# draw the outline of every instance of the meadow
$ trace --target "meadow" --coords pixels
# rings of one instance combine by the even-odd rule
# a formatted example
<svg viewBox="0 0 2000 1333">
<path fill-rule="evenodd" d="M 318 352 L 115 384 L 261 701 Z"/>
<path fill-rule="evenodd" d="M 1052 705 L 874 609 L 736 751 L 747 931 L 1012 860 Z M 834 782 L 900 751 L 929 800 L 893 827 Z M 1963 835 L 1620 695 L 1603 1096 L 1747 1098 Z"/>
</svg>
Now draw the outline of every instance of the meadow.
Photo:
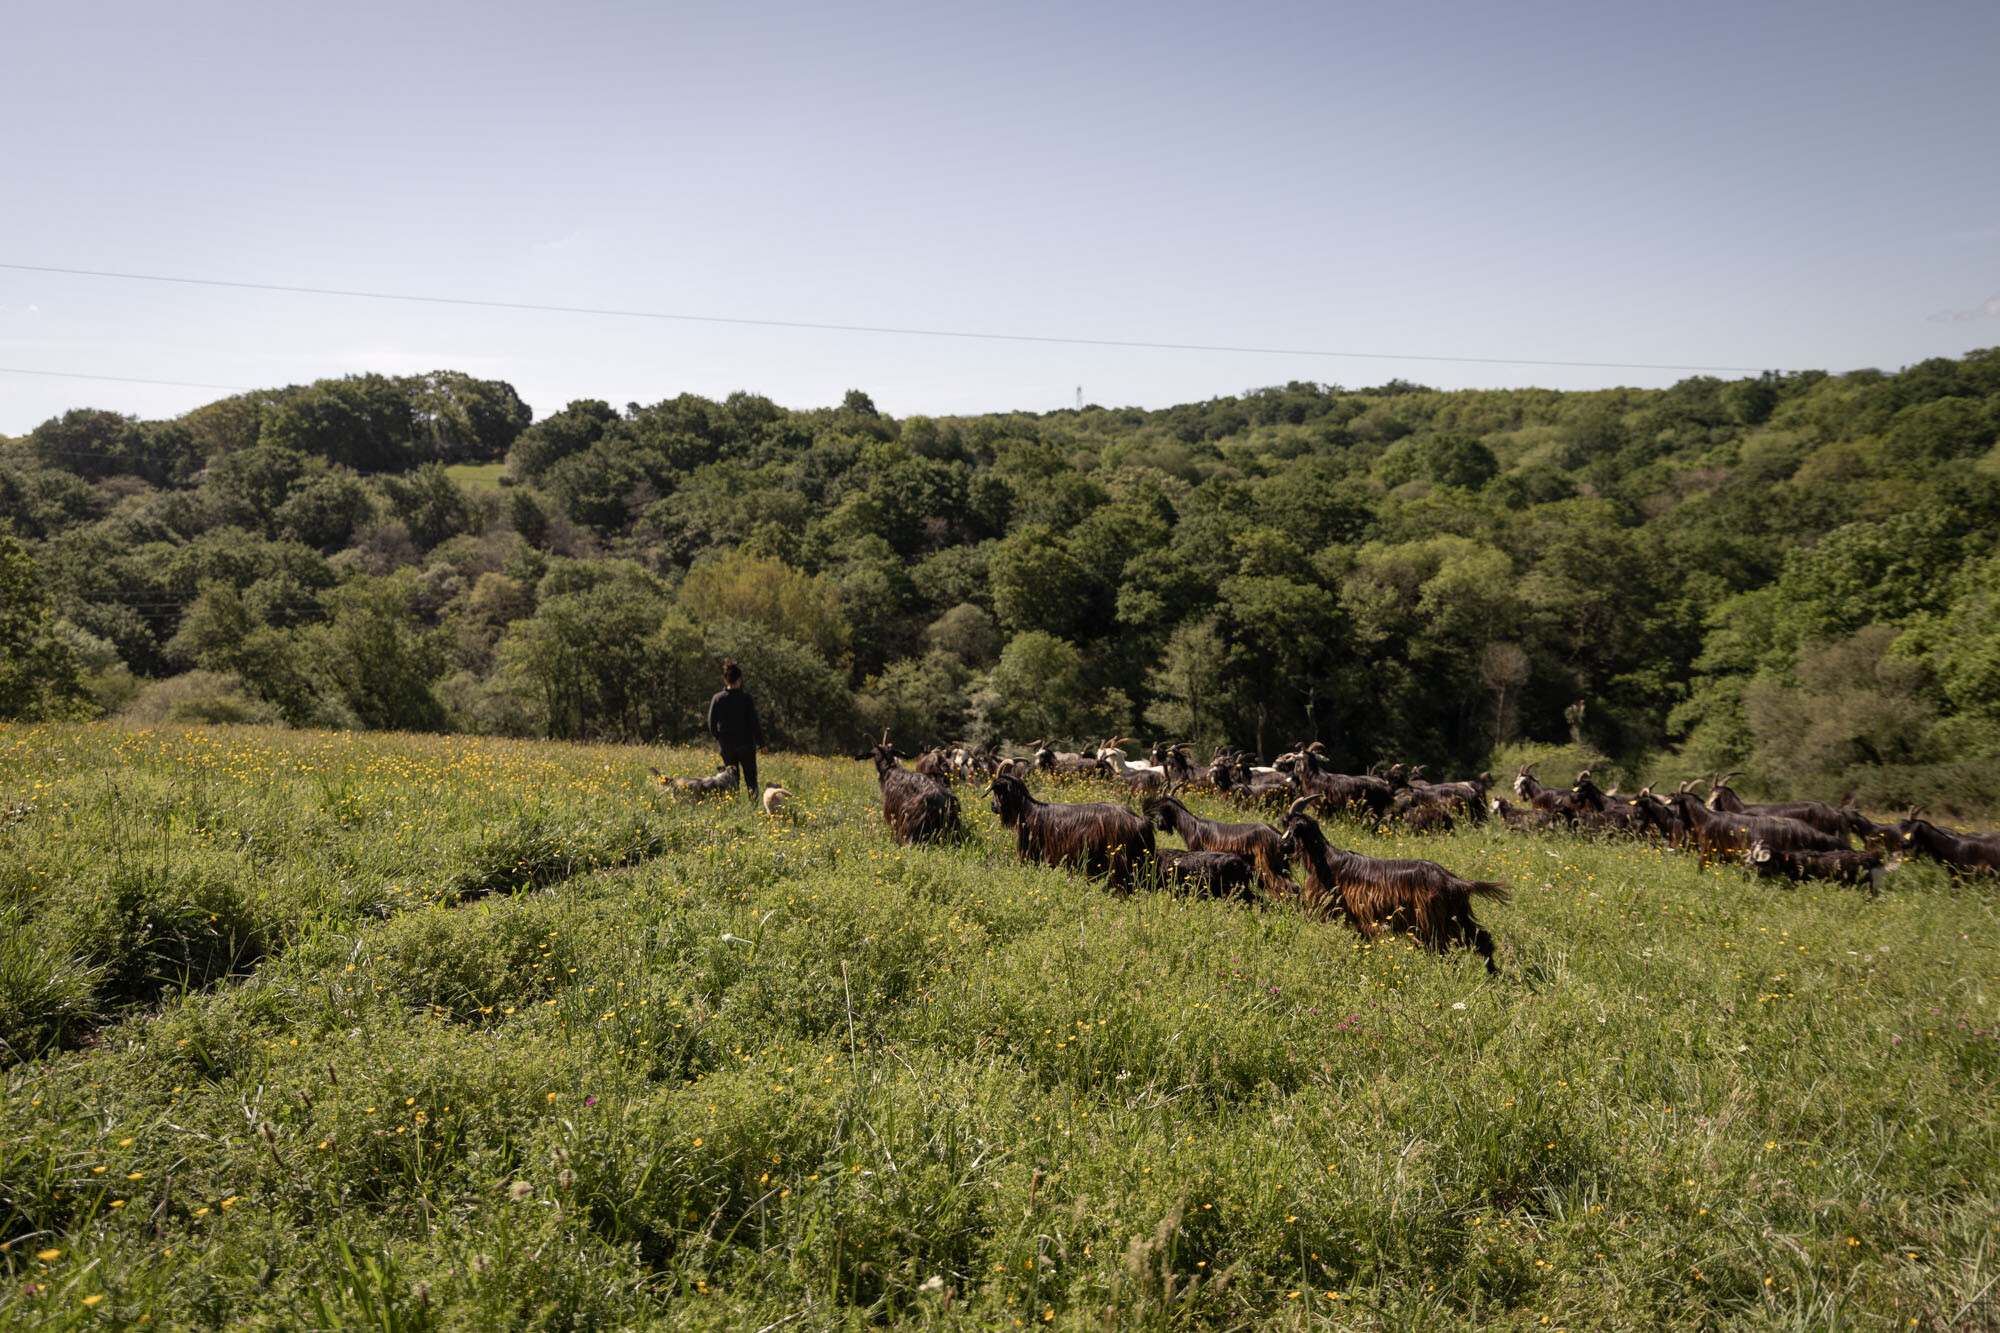
<svg viewBox="0 0 2000 1333">
<path fill-rule="evenodd" d="M 644 772 L 708 772 L 706 752 L 385 734 L 0 726 L 0 1328 L 1435 1328 L 1974 1328 L 2000 1324 L 2000 931 L 1993 889 L 1909 865 L 1874 899 L 1842 887 L 1777 887 L 1667 849 L 1475 828 L 1425 840 L 1329 825 L 1337 844 L 1422 857 L 1513 887 L 1512 903 L 1478 907 L 1499 945 L 1500 975 L 1276 908 L 1134 895 L 1013 862 L 1011 842 L 972 792 L 962 846 L 900 849 L 881 827 L 867 763 L 773 754 L 763 768 L 797 795 L 794 818 L 774 823 L 742 801 L 678 805 Z"/>
</svg>

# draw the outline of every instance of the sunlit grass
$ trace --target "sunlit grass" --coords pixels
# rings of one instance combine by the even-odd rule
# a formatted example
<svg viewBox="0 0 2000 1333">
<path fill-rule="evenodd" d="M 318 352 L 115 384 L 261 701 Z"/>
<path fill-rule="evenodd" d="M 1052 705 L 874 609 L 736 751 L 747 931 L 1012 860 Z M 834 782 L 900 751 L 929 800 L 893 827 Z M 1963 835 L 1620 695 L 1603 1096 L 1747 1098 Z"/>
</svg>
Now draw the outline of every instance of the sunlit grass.
<svg viewBox="0 0 2000 1333">
<path fill-rule="evenodd" d="M 867 764 L 784 755 L 764 763 L 796 796 L 795 816 L 773 823 L 744 800 L 675 804 L 644 771 L 709 772 L 711 754 L 415 736 L 0 727 L 0 804 L 35 808 L 0 830 L 0 1035 L 11 1051 L 0 1101 L 0 1327 L 150 1319 L 149 1326 L 761 1326 L 809 1310 L 806 1326 L 892 1321 L 995 1327 L 1510 1324 L 1528 1328 L 1778 1325 L 1965 1328 L 1994 1324 L 2000 1135 L 1994 1087 L 2000 942 L 1991 890 L 1906 867 L 1875 901 L 1842 888 L 1779 889 L 1662 849 L 1467 829 L 1450 838 L 1374 837 L 1336 825 L 1336 842 L 1510 883 L 1514 903 L 1479 908 L 1501 949 L 1498 979 L 1463 951 L 1444 958 L 1274 909 L 1109 894 L 1064 874 L 1015 866 L 995 819 L 968 793 L 966 846 L 907 850 L 882 829 Z"/>
</svg>

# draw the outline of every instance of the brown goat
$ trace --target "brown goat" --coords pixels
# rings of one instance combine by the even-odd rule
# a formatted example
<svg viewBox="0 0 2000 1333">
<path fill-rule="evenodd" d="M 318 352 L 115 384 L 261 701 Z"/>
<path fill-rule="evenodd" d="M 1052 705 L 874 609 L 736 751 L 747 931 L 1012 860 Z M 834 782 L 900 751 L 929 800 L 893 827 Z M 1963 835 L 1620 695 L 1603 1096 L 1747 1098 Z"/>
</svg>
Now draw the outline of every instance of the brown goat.
<svg viewBox="0 0 2000 1333">
<path fill-rule="evenodd" d="M 1844 850 L 1844 841 L 1790 818 L 1712 812 L 1687 791 L 1681 791 L 1669 803 L 1677 809 L 1698 849 L 1700 862 L 1705 866 L 1710 859 L 1729 859 L 1746 852 L 1759 840 L 1775 851 L 1791 852 L 1802 851 L 1822 852 Z"/>
<path fill-rule="evenodd" d="M 1308 882 L 1300 900 L 1311 910 L 1343 913 L 1365 939 L 1374 940 L 1384 928 L 1409 935 L 1443 954 L 1453 942 L 1466 944 L 1484 957 L 1488 972 L 1497 972 L 1492 936 L 1472 917 L 1471 898 L 1484 897 L 1505 903 L 1510 896 L 1505 884 L 1466 880 L 1431 861 L 1369 858 L 1332 847 L 1313 818 L 1303 812 L 1303 799 L 1286 816 L 1282 846 L 1287 856 L 1305 861 Z"/>
<path fill-rule="evenodd" d="M 878 773 L 884 821 L 900 843 L 919 843 L 962 835 L 958 798 L 944 778 L 902 768 L 892 747 L 886 743 L 875 746 L 870 754 Z"/>
<path fill-rule="evenodd" d="M 1231 852 L 1245 857 L 1253 863 L 1265 888 L 1274 894 L 1291 895 L 1297 888 L 1288 875 L 1277 829 L 1265 824 L 1222 823 L 1196 816 L 1171 792 L 1146 801 L 1143 814 L 1163 831 L 1178 833 L 1190 851 Z"/>
<path fill-rule="evenodd" d="M 1127 892 L 1141 859 L 1154 853 L 1153 826 L 1128 808 L 1115 803 L 1051 804 L 1034 799 L 1023 781 L 998 775 L 987 789 L 992 798 L 991 807 L 1004 826 L 1016 830 L 1018 856 L 1022 861 L 1071 867 L 1082 866 L 1087 877 L 1107 875 L 1112 889 Z"/>
</svg>

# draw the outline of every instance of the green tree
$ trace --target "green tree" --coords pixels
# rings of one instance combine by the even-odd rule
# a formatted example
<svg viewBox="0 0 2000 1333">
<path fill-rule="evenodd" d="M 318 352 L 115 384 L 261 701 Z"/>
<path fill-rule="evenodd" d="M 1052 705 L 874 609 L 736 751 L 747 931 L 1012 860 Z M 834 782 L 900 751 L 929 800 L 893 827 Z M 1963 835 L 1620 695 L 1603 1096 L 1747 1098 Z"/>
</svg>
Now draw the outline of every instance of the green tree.
<svg viewBox="0 0 2000 1333">
<path fill-rule="evenodd" d="M 473 513 L 464 493 L 452 479 L 442 463 L 426 463 L 407 477 L 387 476 L 380 482 L 395 517 L 403 523 L 420 549 L 428 550 L 472 526 Z"/>
<path fill-rule="evenodd" d="M 449 719 L 433 688 L 445 665 L 442 645 L 425 631 L 414 611 L 415 579 L 410 571 L 403 571 L 391 577 L 358 577 L 331 593 L 332 619 L 302 632 L 313 671 L 361 725 L 367 728 L 424 731 L 442 729 Z"/>
<path fill-rule="evenodd" d="M 1074 635 L 1086 628 L 1084 621 L 1092 602 L 1092 585 L 1086 569 L 1042 526 L 1029 524 L 996 545 L 989 567 L 995 614 L 1002 625 L 1016 631 L 1043 630 L 1058 638 Z"/>
<path fill-rule="evenodd" d="M 18 540 L 0 533 L 0 718 L 30 721 L 79 717 L 91 711 L 70 649 L 57 632 L 52 602 L 39 586 L 35 564 Z"/>
<path fill-rule="evenodd" d="M 1149 675 L 1146 685 L 1156 701 L 1145 710 L 1145 720 L 1171 738 L 1187 742 L 1203 755 L 1227 739 L 1223 718 L 1230 686 L 1229 648 L 1213 617 L 1176 626 L 1157 666 Z"/>
<path fill-rule="evenodd" d="M 827 575 L 808 575 L 777 559 L 739 551 L 694 565 L 682 583 L 677 597 L 701 622 L 730 620 L 760 623 L 779 635 L 810 647 L 830 662 L 841 662 L 847 651 L 851 631 L 843 611 L 841 586 Z"/>
</svg>

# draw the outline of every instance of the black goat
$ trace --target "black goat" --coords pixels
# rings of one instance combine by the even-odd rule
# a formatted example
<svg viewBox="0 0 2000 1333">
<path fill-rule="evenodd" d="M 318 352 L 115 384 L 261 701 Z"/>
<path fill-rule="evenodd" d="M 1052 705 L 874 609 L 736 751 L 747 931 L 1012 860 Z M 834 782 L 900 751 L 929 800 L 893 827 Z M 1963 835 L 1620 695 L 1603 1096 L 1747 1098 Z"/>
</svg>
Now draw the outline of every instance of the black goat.
<svg viewBox="0 0 2000 1333">
<path fill-rule="evenodd" d="M 1896 831 L 1909 854 L 1927 856 L 1954 870 L 1990 874 L 2000 873 L 2000 832 L 1980 834 L 1956 834 L 1941 829 L 1919 816 L 1923 806 L 1913 806 Z"/>
<path fill-rule="evenodd" d="M 1775 851 L 1760 842 L 1753 844 L 1746 856 L 1746 864 L 1758 877 L 1782 877 L 1798 882 L 1820 879 L 1858 885 L 1866 881 L 1870 895 L 1878 893 L 1885 869 L 1883 857 L 1879 853 L 1846 849 L 1824 852 L 1802 851 Z"/>
<path fill-rule="evenodd" d="M 1572 825 L 1578 822 L 1579 814 L 1578 803 L 1573 793 L 1557 788 L 1544 787 L 1532 774 L 1532 763 L 1524 763 L 1519 769 L 1513 785 L 1517 796 L 1534 809 L 1556 815 L 1562 822 Z"/>
</svg>

